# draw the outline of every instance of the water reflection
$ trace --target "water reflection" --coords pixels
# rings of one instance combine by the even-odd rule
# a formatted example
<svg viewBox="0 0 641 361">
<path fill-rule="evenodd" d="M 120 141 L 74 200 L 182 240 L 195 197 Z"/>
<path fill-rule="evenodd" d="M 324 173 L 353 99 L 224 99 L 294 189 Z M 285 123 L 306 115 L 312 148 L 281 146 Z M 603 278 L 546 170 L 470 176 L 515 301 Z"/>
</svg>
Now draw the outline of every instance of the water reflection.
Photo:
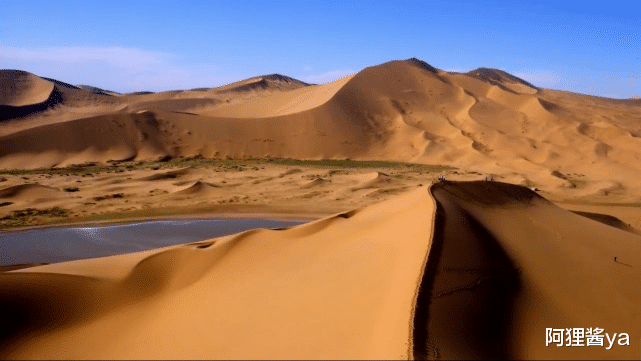
<svg viewBox="0 0 641 361">
<path fill-rule="evenodd" d="M 36 263 L 52 263 L 84 258 L 107 256 L 146 250 L 173 245 L 194 242 L 210 238 L 232 234 L 255 228 L 273 228 L 294 226 L 306 221 L 294 221 L 255 219 L 235 219 L 213 220 L 192 219 L 188 220 L 163 220 L 104 226 L 46 228 L 13 233 L 0 233 L 0 266 Z"/>
</svg>

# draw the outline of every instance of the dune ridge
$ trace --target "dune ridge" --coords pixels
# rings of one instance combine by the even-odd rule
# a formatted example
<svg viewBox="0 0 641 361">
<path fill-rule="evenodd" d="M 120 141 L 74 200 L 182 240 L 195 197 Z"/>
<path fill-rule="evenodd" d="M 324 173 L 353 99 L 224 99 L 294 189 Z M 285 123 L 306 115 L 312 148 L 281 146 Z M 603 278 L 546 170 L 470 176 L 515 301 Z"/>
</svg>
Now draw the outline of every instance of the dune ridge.
<svg viewBox="0 0 641 361">
<path fill-rule="evenodd" d="M 472 358 L 509 359 L 561 359 L 614 358 L 629 359 L 637 357 L 641 294 L 641 288 L 633 280 L 639 276 L 641 237 L 586 218 L 560 208 L 526 188 L 494 182 L 443 182 L 432 186 L 432 192 L 437 204 L 434 242 L 428 260 L 424 291 L 419 295 L 417 325 L 420 330 L 415 350 L 415 358 L 468 359 Z M 547 328 L 600 327 L 611 333 L 629 333 L 631 346 L 615 346 L 609 350 L 604 347 L 545 347 L 545 335 Z"/>
<path fill-rule="evenodd" d="M 270 358 L 407 358 L 411 356 L 414 300 L 430 240 L 434 204 L 426 189 L 422 188 L 404 196 L 363 209 L 338 214 L 298 227 L 281 230 L 256 230 L 203 242 L 120 256 L 68 262 L 0 273 L 0 283 L 5 290 L 0 297 L 8 322 L 3 325 L 0 347 L 3 357 L 12 358 Z M 396 228 L 410 226 L 404 238 L 395 238 Z M 67 308 L 52 307 L 52 302 L 68 303 Z M 75 299 L 76 295 L 85 293 L 90 297 Z"/>
</svg>

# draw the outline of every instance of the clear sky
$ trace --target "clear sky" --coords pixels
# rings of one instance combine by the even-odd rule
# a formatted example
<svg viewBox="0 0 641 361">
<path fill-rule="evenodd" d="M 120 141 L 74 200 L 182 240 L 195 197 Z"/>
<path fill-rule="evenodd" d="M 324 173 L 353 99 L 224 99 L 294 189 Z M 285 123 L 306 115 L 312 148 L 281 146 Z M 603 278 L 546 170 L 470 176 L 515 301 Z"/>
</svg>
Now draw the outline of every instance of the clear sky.
<svg viewBox="0 0 641 361">
<path fill-rule="evenodd" d="M 262 74 L 279 73 L 310 82 L 323 83 L 390 60 L 416 57 L 444 70 L 468 71 L 478 67 L 490 67 L 504 70 L 542 87 L 620 98 L 641 96 L 641 1 L 535 1 L 531 0 L 491 1 L 277 1 L 210 1 L 66 0 L 27 1 L 0 0 L 0 69 L 19 69 L 74 84 L 86 84 L 121 92 L 149 90 L 154 91 L 216 86 Z"/>
</svg>

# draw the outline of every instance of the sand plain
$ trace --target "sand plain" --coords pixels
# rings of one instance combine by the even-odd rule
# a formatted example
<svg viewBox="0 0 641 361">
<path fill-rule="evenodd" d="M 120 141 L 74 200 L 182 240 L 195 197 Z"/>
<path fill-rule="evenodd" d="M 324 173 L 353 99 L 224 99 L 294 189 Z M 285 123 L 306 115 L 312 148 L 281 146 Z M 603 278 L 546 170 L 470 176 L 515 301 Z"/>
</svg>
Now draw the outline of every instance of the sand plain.
<svg viewBox="0 0 641 361">
<path fill-rule="evenodd" d="M 257 230 L 197 243 L 132 254 L 10 270 L 0 273 L 0 304 L 6 318 L 0 341 L 2 358 L 198 358 L 521 359 L 639 358 L 641 291 L 638 286 L 641 249 L 641 102 L 637 99 L 607 99 L 540 88 L 499 70 L 482 68 L 466 73 L 444 72 L 416 58 L 374 66 L 328 84 L 312 85 L 276 74 L 250 79 L 218 88 L 157 93 L 123 94 L 96 92 L 24 72 L 0 70 L 0 169 L 0 225 L 4 230 L 45 225 L 197 215 L 228 216 L 263 215 L 317 219 L 309 224 L 284 230 Z M 605 347 L 546 347 L 546 328 L 597 327 L 629 336 L 628 343 Z"/>
</svg>

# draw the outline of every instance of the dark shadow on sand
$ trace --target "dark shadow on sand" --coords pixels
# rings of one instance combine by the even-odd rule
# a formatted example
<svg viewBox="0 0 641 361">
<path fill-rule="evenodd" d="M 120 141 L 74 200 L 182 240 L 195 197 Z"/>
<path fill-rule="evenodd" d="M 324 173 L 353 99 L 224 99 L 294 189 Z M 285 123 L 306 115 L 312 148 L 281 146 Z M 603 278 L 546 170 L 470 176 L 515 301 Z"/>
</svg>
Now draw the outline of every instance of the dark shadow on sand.
<svg viewBox="0 0 641 361">
<path fill-rule="evenodd" d="M 437 206 L 433 241 L 418 296 L 414 324 L 414 359 L 509 359 L 515 356 L 511 354 L 510 335 L 513 327 L 516 296 L 522 285 L 518 269 L 509 258 L 502 245 L 482 224 L 451 200 L 464 193 L 466 189 L 457 189 L 456 183 L 444 182 L 433 186 L 432 190 Z"/>
</svg>

